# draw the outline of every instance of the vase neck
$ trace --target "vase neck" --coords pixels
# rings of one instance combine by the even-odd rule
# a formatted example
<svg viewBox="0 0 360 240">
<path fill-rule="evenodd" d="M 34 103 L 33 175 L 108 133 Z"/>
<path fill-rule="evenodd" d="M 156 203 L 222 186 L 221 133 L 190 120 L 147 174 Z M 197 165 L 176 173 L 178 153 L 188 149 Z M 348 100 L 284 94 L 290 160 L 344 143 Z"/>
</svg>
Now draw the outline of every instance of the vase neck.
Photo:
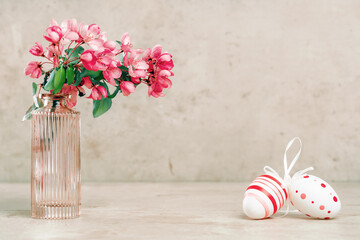
<svg viewBox="0 0 360 240">
<path fill-rule="evenodd" d="M 42 99 L 44 109 L 45 108 L 51 108 L 51 109 L 59 107 L 66 107 L 66 100 L 68 100 L 69 96 L 70 95 L 64 94 L 41 94 L 40 98 Z"/>
</svg>

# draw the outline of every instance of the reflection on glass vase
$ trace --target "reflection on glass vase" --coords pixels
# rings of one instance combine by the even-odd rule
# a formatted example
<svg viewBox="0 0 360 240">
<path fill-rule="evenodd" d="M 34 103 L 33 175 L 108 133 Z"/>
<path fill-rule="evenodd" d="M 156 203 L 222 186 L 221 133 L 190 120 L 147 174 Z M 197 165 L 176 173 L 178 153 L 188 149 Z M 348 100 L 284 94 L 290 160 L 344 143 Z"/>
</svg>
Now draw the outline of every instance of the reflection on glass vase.
<svg viewBox="0 0 360 240">
<path fill-rule="evenodd" d="M 80 204 L 81 194 L 80 189 L 81 185 L 80 166 L 80 112 L 70 109 L 66 107 L 66 101 L 69 95 L 54 94 L 42 94 L 41 98 L 44 106 L 32 112 L 31 117 L 31 215 L 33 218 L 52 219 L 65 219 L 78 217 L 80 213 Z"/>
</svg>

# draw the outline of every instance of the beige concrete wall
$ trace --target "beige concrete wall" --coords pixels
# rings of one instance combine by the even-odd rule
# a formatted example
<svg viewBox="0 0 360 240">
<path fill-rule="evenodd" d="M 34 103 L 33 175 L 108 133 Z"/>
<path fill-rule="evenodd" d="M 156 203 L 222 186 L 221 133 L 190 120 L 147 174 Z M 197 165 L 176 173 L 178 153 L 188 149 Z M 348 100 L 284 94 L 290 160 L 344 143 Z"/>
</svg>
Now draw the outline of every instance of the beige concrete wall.
<svg viewBox="0 0 360 240">
<path fill-rule="evenodd" d="M 74 17 L 87 23 L 97 23 L 113 39 L 120 38 L 124 31 L 128 31 L 137 47 L 145 48 L 160 43 L 173 55 L 175 64 L 173 86 L 165 98 L 155 99 L 146 97 L 146 87 L 138 89 L 131 97 L 117 97 L 110 112 L 98 119 L 93 119 L 91 113 L 92 103 L 83 98 L 78 107 L 82 114 L 82 176 L 85 181 L 228 181 L 251 180 L 262 172 L 262 167 L 267 164 L 281 171 L 283 152 L 286 144 L 294 136 L 299 135 L 303 139 L 304 147 L 303 152 L 295 171 L 312 165 L 317 169 L 312 173 L 327 180 L 360 180 L 360 127 L 360 1 L 264 1 L 207 1 L 203 0 L 195 1 L 99 1 L 95 0 L 87 1 L 30 1 L 0 0 L 0 75 L 1 83 L 0 106 L 0 181 L 29 181 L 30 153 L 29 122 L 20 122 L 24 112 L 31 103 L 31 79 L 23 75 L 23 69 L 28 61 L 36 59 L 27 52 L 36 40 L 45 43 L 42 36 L 52 17 L 59 21 Z"/>
</svg>

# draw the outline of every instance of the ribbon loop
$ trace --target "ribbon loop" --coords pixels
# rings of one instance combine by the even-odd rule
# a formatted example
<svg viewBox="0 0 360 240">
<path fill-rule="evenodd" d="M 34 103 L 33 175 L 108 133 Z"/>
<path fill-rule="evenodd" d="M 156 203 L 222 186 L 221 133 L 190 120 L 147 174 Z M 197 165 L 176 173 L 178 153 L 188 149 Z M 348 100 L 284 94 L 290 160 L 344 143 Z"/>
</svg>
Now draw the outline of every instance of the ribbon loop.
<svg viewBox="0 0 360 240">
<path fill-rule="evenodd" d="M 289 175 L 291 170 L 295 164 L 299 157 L 302 150 L 302 143 L 300 138 L 299 137 L 295 137 L 288 143 L 284 154 L 284 171 L 285 171 L 284 175 L 284 179 L 286 179 L 291 175 Z M 288 166 L 287 159 L 287 153 L 290 148 L 292 145 L 296 140 L 298 140 L 300 144 L 300 148 L 296 155 L 295 156 L 290 164 L 289 168 Z"/>
<path fill-rule="evenodd" d="M 313 167 L 309 167 L 305 169 L 299 171 L 294 174 L 291 178 L 290 173 L 292 169 L 297 161 L 301 153 L 302 149 L 302 143 L 300 138 L 299 137 L 295 137 L 287 144 L 284 155 L 284 177 L 283 179 L 285 183 L 285 186 L 281 186 L 288 190 L 289 185 L 290 186 L 292 179 L 296 178 L 302 175 L 308 171 L 315 169 Z M 293 144 L 296 140 L 300 143 L 300 148 L 288 167 L 287 157 L 287 153 Z M 278 212 L 284 214 L 279 217 L 283 217 L 285 216 L 290 212 L 298 212 L 298 210 L 290 210 L 290 199 L 288 198 L 284 204 L 282 208 L 282 209 L 286 209 L 282 210 Z M 269 174 L 273 174 L 279 177 L 280 177 L 278 173 L 275 170 L 268 166 L 265 166 L 264 169 L 265 173 Z"/>
<path fill-rule="evenodd" d="M 302 175 L 308 171 L 314 170 L 314 168 L 312 167 L 308 167 L 308 168 L 301 170 L 295 173 L 292 178 L 297 178 L 297 177 Z"/>
<path fill-rule="evenodd" d="M 281 178 L 279 174 L 272 168 L 269 166 L 265 166 L 264 168 L 264 172 L 267 174 L 273 174 L 278 177 Z"/>
</svg>

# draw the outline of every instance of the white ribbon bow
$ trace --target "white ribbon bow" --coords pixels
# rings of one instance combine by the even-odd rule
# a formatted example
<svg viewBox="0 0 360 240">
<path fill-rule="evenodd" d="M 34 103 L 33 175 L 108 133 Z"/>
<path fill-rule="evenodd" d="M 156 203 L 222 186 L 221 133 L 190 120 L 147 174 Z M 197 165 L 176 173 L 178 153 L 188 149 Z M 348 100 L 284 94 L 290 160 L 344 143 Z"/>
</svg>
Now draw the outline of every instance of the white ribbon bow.
<svg viewBox="0 0 360 240">
<path fill-rule="evenodd" d="M 285 183 L 285 186 L 281 186 L 287 189 L 287 191 L 289 186 L 290 186 L 292 179 L 302 175 L 306 172 L 314 169 L 313 167 L 309 167 L 305 169 L 299 171 L 294 174 L 291 178 L 290 173 L 292 169 L 297 161 L 301 153 L 302 149 L 302 143 L 300 138 L 299 137 L 295 137 L 287 144 L 284 155 L 284 177 L 283 179 Z M 288 151 L 292 145 L 296 140 L 298 140 L 300 144 L 300 148 L 288 167 L 287 154 Z M 272 168 L 268 166 L 265 166 L 264 169 L 265 173 L 269 174 L 273 174 L 278 177 L 281 178 L 279 174 Z M 286 204 L 286 210 L 284 211 L 278 211 L 283 213 L 285 214 L 280 217 L 282 217 L 286 216 L 290 211 L 289 210 L 290 203 L 289 205 L 290 199 L 288 198 L 284 205 L 285 206 Z M 297 210 L 295 210 L 291 212 L 297 212 Z"/>
</svg>

